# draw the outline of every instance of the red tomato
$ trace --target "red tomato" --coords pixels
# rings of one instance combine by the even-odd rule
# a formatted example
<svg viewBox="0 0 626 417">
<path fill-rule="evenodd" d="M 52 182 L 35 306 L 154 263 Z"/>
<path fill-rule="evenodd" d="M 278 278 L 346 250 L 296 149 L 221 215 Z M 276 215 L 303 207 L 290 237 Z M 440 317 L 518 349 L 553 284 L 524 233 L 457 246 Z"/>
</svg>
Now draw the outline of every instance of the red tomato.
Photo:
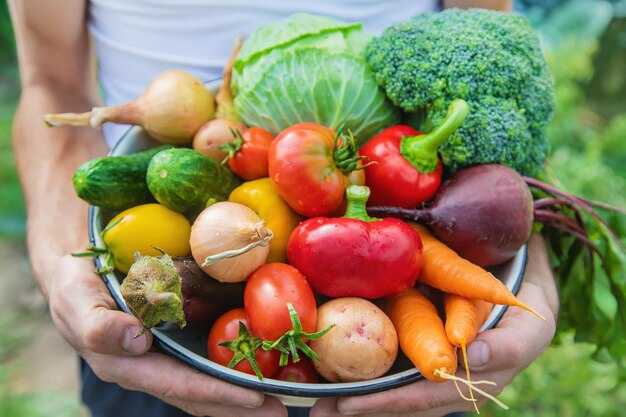
<svg viewBox="0 0 626 417">
<path fill-rule="evenodd" d="M 354 170 L 358 166 L 356 145 L 346 141 L 340 152 L 335 145 L 336 133 L 329 128 L 315 123 L 299 123 L 282 131 L 271 144 L 269 152 L 269 176 L 277 191 L 295 212 L 308 217 L 332 215 L 339 210 L 343 201 L 346 187 L 351 184 L 364 184 L 365 176 L 362 169 Z"/>
<path fill-rule="evenodd" d="M 269 149 L 274 137 L 271 133 L 263 129 L 256 127 L 252 127 L 242 132 L 235 135 L 235 140 L 224 147 L 224 150 L 229 153 L 228 165 L 235 174 L 247 181 L 263 178 L 268 176 L 268 155 Z"/>
<path fill-rule="evenodd" d="M 272 377 L 274 379 L 291 382 L 306 383 L 315 383 L 319 382 L 320 378 L 311 361 L 308 357 L 302 356 L 300 360 L 295 363 L 290 359 L 286 366 L 280 366 L 279 369 Z"/>
<path fill-rule="evenodd" d="M 250 327 L 244 308 L 236 308 L 225 313 L 216 320 L 209 333 L 208 340 L 208 355 L 209 359 L 224 366 L 228 366 L 233 357 L 235 352 L 227 347 L 220 346 L 221 343 L 229 341 L 238 341 L 242 353 L 257 341 L 259 344 L 254 357 L 264 377 L 271 377 L 279 369 L 279 364 L 280 352 L 276 350 L 264 351 L 260 345 L 260 340 L 250 332 L 247 337 L 241 338 L 239 333 L 240 327 L 240 322 L 244 324 L 249 332 Z M 233 367 L 233 369 L 249 374 L 256 375 L 248 359 L 244 359 Z"/>
<path fill-rule="evenodd" d="M 312 290 L 306 278 L 297 269 L 290 265 L 282 263 L 271 263 L 260 266 L 248 279 L 244 291 L 244 307 L 253 332 L 259 337 L 264 340 L 274 341 L 278 339 L 286 332 L 293 328 L 288 309 L 287 304 L 291 303 L 298 315 L 301 323 L 303 332 L 308 333 L 315 332 L 317 321 L 317 311 L 315 298 Z"/>
</svg>

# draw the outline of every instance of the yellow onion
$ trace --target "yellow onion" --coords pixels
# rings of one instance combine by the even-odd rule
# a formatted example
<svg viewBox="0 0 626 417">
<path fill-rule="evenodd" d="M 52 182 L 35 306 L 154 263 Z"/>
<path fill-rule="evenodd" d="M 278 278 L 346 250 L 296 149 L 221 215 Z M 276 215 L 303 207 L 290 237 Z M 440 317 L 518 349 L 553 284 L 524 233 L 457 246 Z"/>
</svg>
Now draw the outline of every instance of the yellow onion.
<svg viewBox="0 0 626 417">
<path fill-rule="evenodd" d="M 264 222 L 253 210 L 239 203 L 227 202 L 218 202 L 208 207 L 201 212 L 194 222 L 191 229 L 190 243 L 192 255 L 194 259 L 204 272 L 221 282 L 240 282 L 246 280 L 251 273 L 266 262 L 273 233 L 265 226 Z"/>
<path fill-rule="evenodd" d="M 106 122 L 136 125 L 142 126 L 152 137 L 164 143 L 175 144 L 191 144 L 194 136 L 200 127 L 214 117 L 215 109 L 214 97 L 208 89 L 194 76 L 186 72 L 178 70 L 171 70 L 161 74 L 152 81 L 141 97 L 131 102 L 119 106 L 101 107 L 95 107 L 90 112 L 78 113 L 49 114 L 44 116 L 44 121 L 50 126 L 85 126 L 89 125 L 95 128 L 99 128 Z"/>
<path fill-rule="evenodd" d="M 232 50 L 229 59 L 223 68 L 222 81 L 220 88 L 215 98 L 216 104 L 215 118 L 204 124 L 196 133 L 193 139 L 192 145 L 195 150 L 204 154 L 220 164 L 229 154 L 219 148 L 223 145 L 234 140 L 234 131 L 242 132 L 248 128 L 239 118 L 235 110 L 231 88 L 231 84 L 233 64 L 241 48 L 243 41 L 242 37 L 238 37 Z"/>
</svg>

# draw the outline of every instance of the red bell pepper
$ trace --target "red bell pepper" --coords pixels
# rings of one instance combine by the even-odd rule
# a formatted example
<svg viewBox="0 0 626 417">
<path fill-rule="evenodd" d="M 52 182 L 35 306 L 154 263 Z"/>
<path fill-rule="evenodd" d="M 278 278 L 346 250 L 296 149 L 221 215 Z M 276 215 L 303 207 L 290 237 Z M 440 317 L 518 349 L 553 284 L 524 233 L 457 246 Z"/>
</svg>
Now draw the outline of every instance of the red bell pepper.
<svg viewBox="0 0 626 417">
<path fill-rule="evenodd" d="M 364 161 L 368 163 L 365 168 L 366 184 L 371 190 L 370 205 L 380 205 L 407 208 L 414 208 L 425 202 L 429 201 L 435 194 L 441 184 L 443 167 L 437 153 L 439 145 L 445 141 L 463 122 L 469 112 L 469 104 L 463 100 L 457 99 L 450 104 L 447 115 L 443 123 L 426 135 L 406 125 L 399 125 L 390 127 L 384 130 L 367 142 L 360 151 L 360 155 L 366 157 Z"/>
<path fill-rule="evenodd" d="M 420 236 L 409 225 L 395 218 L 376 219 L 368 216 L 365 208 L 369 192 L 368 186 L 349 185 L 346 192 L 348 203 L 345 216 L 341 218 L 316 217 L 307 220 L 294 229 L 288 244 L 288 258 L 290 263 L 306 276 L 314 290 L 321 294 L 332 297 L 356 296 L 372 299 L 396 294 L 415 284 L 422 267 L 422 244 Z"/>
</svg>

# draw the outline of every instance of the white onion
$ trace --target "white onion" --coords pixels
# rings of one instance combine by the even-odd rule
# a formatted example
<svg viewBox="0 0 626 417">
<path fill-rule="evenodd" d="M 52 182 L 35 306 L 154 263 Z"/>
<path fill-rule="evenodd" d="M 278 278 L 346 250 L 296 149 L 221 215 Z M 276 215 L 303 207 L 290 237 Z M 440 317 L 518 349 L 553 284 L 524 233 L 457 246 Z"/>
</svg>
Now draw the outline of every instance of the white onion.
<svg viewBox="0 0 626 417">
<path fill-rule="evenodd" d="M 252 272 L 265 263 L 269 252 L 269 245 L 273 236 L 272 232 L 264 226 L 264 222 L 254 211 L 243 205 L 232 202 L 218 202 L 203 210 L 192 225 L 190 241 L 191 251 L 196 262 L 207 274 L 221 282 L 237 282 L 244 281 Z"/>
<path fill-rule="evenodd" d="M 104 122 L 109 122 L 136 125 L 142 126 L 152 137 L 164 143 L 177 144 L 191 144 L 195 134 L 201 126 L 214 117 L 215 109 L 214 97 L 198 78 L 186 72 L 178 70 L 171 70 L 159 74 L 149 85 L 140 98 L 122 105 L 107 107 L 95 107 L 89 112 L 79 114 L 75 113 L 49 114 L 44 116 L 44 121 L 50 126 L 85 126 L 89 125 L 95 128 L 100 128 Z"/>
</svg>

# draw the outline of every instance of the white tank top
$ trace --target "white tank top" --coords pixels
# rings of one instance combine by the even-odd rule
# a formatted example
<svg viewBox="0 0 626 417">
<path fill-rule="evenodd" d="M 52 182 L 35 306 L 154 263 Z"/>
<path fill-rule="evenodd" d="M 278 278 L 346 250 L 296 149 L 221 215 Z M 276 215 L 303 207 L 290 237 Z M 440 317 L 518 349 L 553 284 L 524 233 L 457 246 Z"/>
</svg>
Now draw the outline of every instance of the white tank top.
<svg viewBox="0 0 626 417">
<path fill-rule="evenodd" d="M 171 69 L 183 69 L 206 81 L 218 78 L 221 74 L 221 67 L 229 55 L 234 39 L 240 35 L 247 36 L 252 30 L 269 22 L 286 17 L 295 12 L 305 12 L 329 16 L 346 21 L 363 23 L 364 30 L 379 34 L 384 28 L 392 23 L 405 20 L 414 15 L 439 9 L 439 0 L 248 0 L 90 0 L 88 23 L 95 45 L 98 58 L 99 78 L 105 105 L 116 105 L 128 102 L 141 95 L 152 79 L 161 72 Z M 103 128 L 108 145 L 113 145 L 128 127 L 107 123 Z"/>
</svg>

